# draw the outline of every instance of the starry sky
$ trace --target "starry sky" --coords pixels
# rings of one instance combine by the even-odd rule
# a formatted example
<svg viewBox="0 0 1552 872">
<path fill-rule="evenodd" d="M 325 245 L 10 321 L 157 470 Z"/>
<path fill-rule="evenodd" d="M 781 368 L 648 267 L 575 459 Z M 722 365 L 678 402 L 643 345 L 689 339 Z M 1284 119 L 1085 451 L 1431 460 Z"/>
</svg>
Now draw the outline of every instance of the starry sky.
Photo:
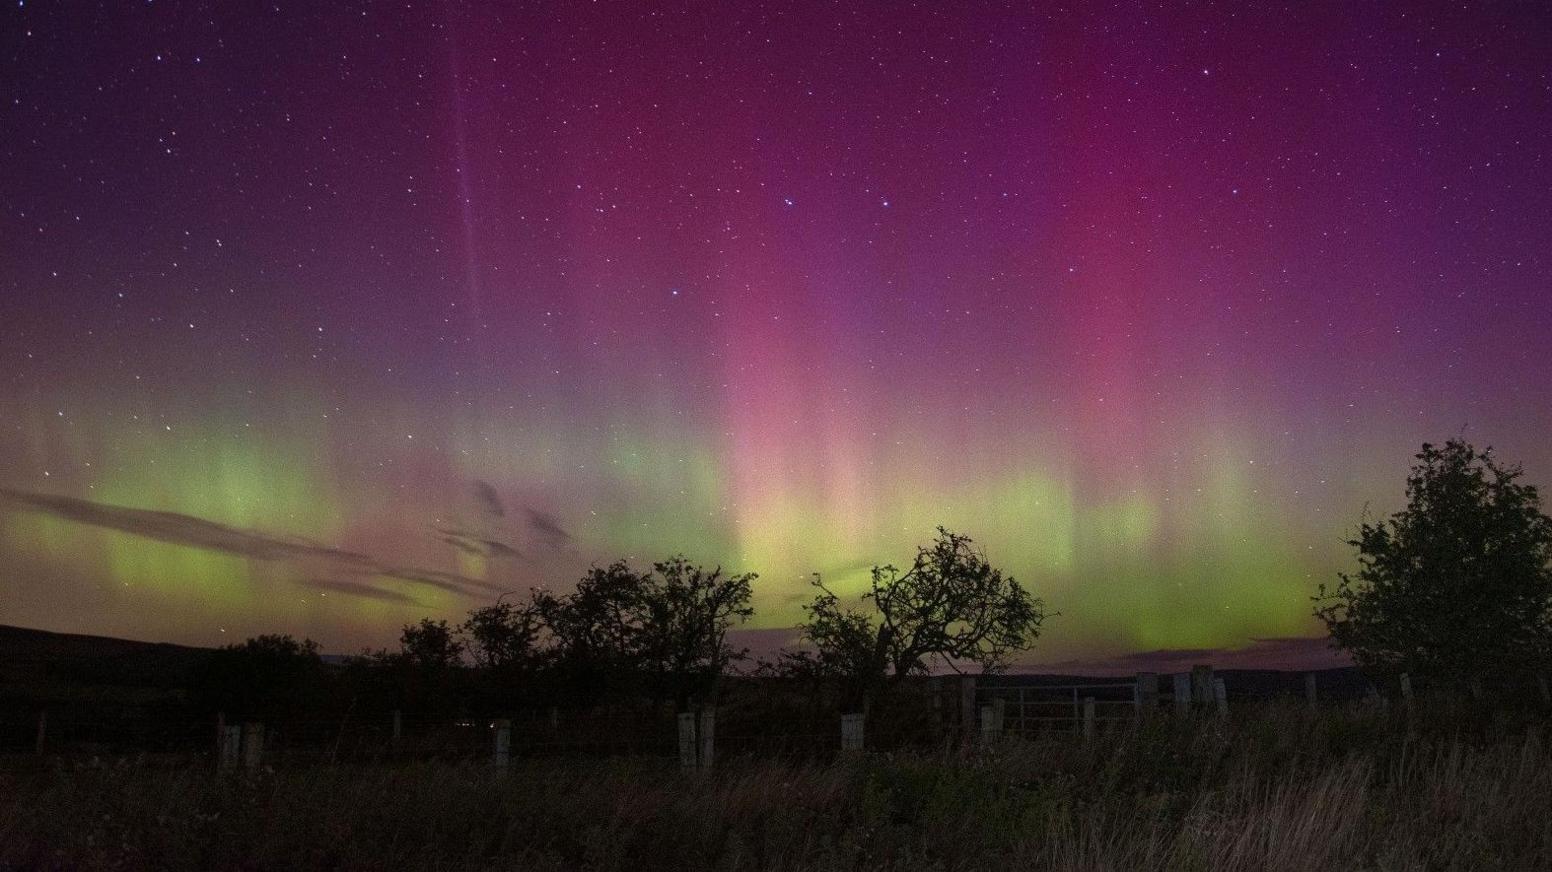
<svg viewBox="0 0 1552 872">
<path fill-rule="evenodd" d="M 1416 446 L 1463 433 L 1552 482 L 1552 14 L 1544 4 L 1135 4 L 668 4 L 19 2 L 0 13 L 0 623 L 211 645 L 267 630 L 309 635 L 336 652 L 389 643 L 406 620 L 459 615 L 510 590 L 566 586 L 592 561 L 686 556 L 758 573 L 755 625 L 775 633 L 796 621 L 811 572 L 858 593 L 873 562 L 905 562 L 939 523 L 967 534 L 1057 611 L 1034 659 L 1049 662 L 1183 648 L 1242 649 L 1315 635 L 1307 597 L 1352 559 L 1343 540 L 1364 515 L 1395 509 Z"/>
</svg>

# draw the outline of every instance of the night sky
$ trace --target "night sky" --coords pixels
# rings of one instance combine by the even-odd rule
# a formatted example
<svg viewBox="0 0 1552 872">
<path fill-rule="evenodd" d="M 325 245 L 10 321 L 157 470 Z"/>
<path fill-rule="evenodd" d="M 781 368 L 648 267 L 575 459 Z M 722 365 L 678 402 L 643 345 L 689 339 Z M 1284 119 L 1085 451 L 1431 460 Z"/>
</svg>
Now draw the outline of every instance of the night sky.
<svg viewBox="0 0 1552 872">
<path fill-rule="evenodd" d="M 872 562 L 904 562 L 940 523 L 967 534 L 1057 611 L 1035 657 L 1047 661 L 1315 635 L 1308 595 L 1352 559 L 1343 540 L 1363 516 L 1395 509 L 1419 443 L 1465 434 L 1552 485 L 1552 18 L 1546 4 L 1295 4 L 1257 14 L 1235 4 L 694 4 L 10 2 L 0 27 L 0 623 L 210 645 L 265 631 L 310 635 L 335 652 L 391 643 L 400 624 L 427 615 L 453 620 L 506 590 L 566 586 L 591 562 L 672 554 L 756 572 L 757 627 L 791 626 L 812 572 L 857 593 Z"/>
</svg>

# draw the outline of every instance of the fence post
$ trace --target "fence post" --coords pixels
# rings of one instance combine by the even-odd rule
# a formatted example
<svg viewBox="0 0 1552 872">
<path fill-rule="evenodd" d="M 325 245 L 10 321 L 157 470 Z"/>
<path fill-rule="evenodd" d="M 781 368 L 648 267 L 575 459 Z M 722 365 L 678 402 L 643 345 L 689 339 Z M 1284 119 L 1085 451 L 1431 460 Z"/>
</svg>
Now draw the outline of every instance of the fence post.
<svg viewBox="0 0 1552 872">
<path fill-rule="evenodd" d="M 1214 696 L 1219 716 L 1223 717 L 1228 715 L 1228 702 L 1225 679 L 1220 678 L 1216 678 L 1213 684 Z"/>
<path fill-rule="evenodd" d="M 1214 678 L 1212 665 L 1194 665 L 1191 672 L 1191 688 L 1193 701 L 1203 707 L 1210 706 L 1214 701 Z"/>
<path fill-rule="evenodd" d="M 1539 691 L 1543 705 L 1552 705 L 1552 688 L 1549 688 L 1549 683 L 1545 673 L 1538 673 L 1536 677 Z"/>
<path fill-rule="evenodd" d="M 1316 673 L 1310 672 L 1304 675 L 1304 687 L 1307 703 L 1312 709 L 1317 707 L 1318 703 L 1317 680 Z"/>
<path fill-rule="evenodd" d="M 980 706 L 980 728 L 981 744 L 989 746 L 995 742 L 997 737 L 994 709 L 991 704 Z"/>
<path fill-rule="evenodd" d="M 511 733 L 511 721 L 506 719 L 499 719 L 494 722 L 494 734 L 493 763 L 498 775 L 505 774 L 509 767 L 510 761 Z"/>
<path fill-rule="evenodd" d="M 1400 692 L 1406 709 L 1410 714 L 1413 704 L 1413 690 L 1410 675 L 1406 673 L 1402 673 L 1399 678 Z"/>
<path fill-rule="evenodd" d="M 677 715 L 678 723 L 679 755 L 682 768 L 691 769 L 697 765 L 696 739 L 696 716 L 694 712 L 681 712 Z"/>
<path fill-rule="evenodd" d="M 241 727 L 241 750 L 244 769 L 251 774 L 257 772 L 262 761 L 265 731 L 263 723 L 251 722 L 244 722 Z"/>
<path fill-rule="evenodd" d="M 1176 713 L 1182 715 L 1189 711 L 1191 701 L 1190 697 L 1191 677 L 1189 673 L 1174 673 L 1172 677 L 1172 696 L 1173 706 Z"/>
<path fill-rule="evenodd" d="M 976 675 L 961 675 L 959 679 L 961 740 L 963 747 L 967 748 L 971 746 L 975 740 L 976 712 Z"/>
<path fill-rule="evenodd" d="M 715 729 L 715 707 L 707 707 L 700 710 L 698 720 L 698 765 L 702 768 L 710 768 L 714 763 Z"/>
<path fill-rule="evenodd" d="M 241 727 L 237 725 L 226 725 L 223 720 L 218 727 L 218 770 L 223 771 L 230 771 L 236 767 L 240 759 L 241 737 Z"/>
<path fill-rule="evenodd" d="M 399 708 L 392 711 L 391 734 L 391 750 L 395 755 L 399 752 L 402 742 L 402 712 Z"/>
<path fill-rule="evenodd" d="M 1094 736 L 1096 724 L 1096 705 L 1095 698 L 1091 696 L 1083 698 L 1082 711 L 1082 731 L 1084 739 L 1090 739 Z"/>
<path fill-rule="evenodd" d="M 841 748 L 843 752 L 861 752 L 864 748 L 865 715 L 860 713 L 842 714 L 841 721 Z"/>
<path fill-rule="evenodd" d="M 1151 714 L 1158 704 L 1159 692 L 1159 675 L 1154 672 L 1138 672 L 1135 679 L 1134 699 L 1139 715 Z"/>
</svg>

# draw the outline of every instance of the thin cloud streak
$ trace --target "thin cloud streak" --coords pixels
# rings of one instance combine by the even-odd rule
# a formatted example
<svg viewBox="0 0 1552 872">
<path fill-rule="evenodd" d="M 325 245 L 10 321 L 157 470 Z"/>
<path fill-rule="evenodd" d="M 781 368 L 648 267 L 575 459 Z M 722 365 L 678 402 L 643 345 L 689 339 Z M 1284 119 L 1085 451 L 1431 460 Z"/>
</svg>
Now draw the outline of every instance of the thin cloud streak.
<svg viewBox="0 0 1552 872">
<path fill-rule="evenodd" d="M 80 524 L 131 534 L 172 544 L 235 555 L 261 561 L 323 561 L 352 574 L 380 575 L 435 587 L 460 595 L 504 590 L 500 586 L 456 574 L 414 567 L 391 566 L 365 555 L 297 537 L 280 536 L 233 527 L 179 513 L 108 505 L 75 498 L 5 489 L 0 489 L 0 503 Z M 339 582 L 370 590 L 367 585 Z"/>
</svg>

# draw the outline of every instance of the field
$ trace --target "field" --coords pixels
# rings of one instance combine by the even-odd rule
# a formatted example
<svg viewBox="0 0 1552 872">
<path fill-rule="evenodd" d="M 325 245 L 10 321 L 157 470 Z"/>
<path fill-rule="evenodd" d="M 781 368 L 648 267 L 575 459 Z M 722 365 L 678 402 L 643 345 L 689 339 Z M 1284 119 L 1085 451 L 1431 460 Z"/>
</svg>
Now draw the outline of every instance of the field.
<svg viewBox="0 0 1552 872">
<path fill-rule="evenodd" d="M 504 778 L 473 762 L 283 767 L 254 777 L 215 774 L 205 765 L 166 766 L 135 759 L 62 760 L 30 771 L 0 773 L 0 869 L 597 869 L 601 870 L 996 869 L 1552 869 L 1552 766 L 1544 712 L 1489 715 L 1462 705 L 1430 704 L 1416 717 L 1357 704 L 1314 712 L 1289 702 L 1245 706 L 1229 719 L 1163 717 L 1084 741 L 1066 733 L 966 752 L 871 754 L 826 760 L 728 756 L 712 772 L 685 772 L 659 758 L 518 759 Z"/>
</svg>

